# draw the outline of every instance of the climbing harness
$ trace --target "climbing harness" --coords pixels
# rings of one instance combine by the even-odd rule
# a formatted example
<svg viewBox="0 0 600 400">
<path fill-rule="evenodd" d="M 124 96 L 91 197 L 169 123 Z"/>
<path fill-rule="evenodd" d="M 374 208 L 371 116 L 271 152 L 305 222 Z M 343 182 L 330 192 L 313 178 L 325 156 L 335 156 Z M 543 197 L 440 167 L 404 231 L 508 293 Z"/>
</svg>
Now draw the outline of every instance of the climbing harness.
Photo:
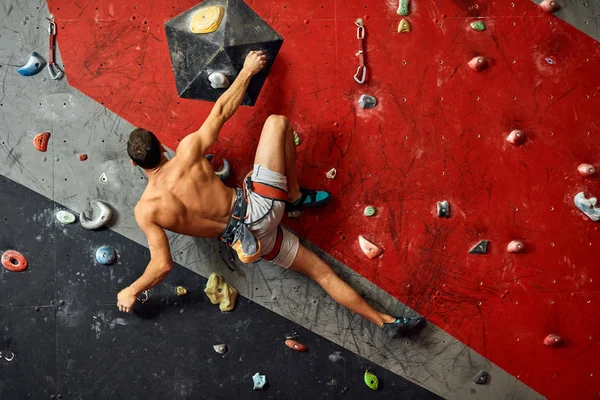
<svg viewBox="0 0 600 400">
<path fill-rule="evenodd" d="M 355 23 L 357 26 L 357 38 L 359 41 L 359 50 L 356 54 L 359 58 L 359 66 L 355 75 L 354 76 L 354 80 L 358 83 L 362 84 L 365 82 L 366 74 L 366 68 L 364 60 L 364 48 L 363 43 L 365 36 L 365 29 L 363 24 L 363 20 L 364 19 L 360 18 L 355 21 Z"/>
<path fill-rule="evenodd" d="M 54 22 L 54 15 L 50 14 L 47 18 L 49 22 L 49 53 L 47 66 L 49 74 L 52 80 L 56 80 L 60 79 L 63 75 L 63 71 L 54 63 L 55 51 L 56 24 Z"/>
</svg>

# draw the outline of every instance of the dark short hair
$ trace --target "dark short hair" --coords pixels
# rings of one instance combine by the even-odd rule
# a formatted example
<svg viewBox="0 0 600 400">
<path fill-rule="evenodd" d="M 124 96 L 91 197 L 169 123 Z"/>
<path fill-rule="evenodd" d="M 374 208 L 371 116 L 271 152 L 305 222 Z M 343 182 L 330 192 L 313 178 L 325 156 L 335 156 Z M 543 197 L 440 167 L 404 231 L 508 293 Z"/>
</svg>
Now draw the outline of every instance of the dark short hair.
<svg viewBox="0 0 600 400">
<path fill-rule="evenodd" d="M 136 128 L 130 133 L 127 145 L 128 156 L 139 166 L 145 169 L 153 169 L 159 165 L 162 157 L 161 145 L 160 142 L 153 133 L 143 128 Z"/>
</svg>

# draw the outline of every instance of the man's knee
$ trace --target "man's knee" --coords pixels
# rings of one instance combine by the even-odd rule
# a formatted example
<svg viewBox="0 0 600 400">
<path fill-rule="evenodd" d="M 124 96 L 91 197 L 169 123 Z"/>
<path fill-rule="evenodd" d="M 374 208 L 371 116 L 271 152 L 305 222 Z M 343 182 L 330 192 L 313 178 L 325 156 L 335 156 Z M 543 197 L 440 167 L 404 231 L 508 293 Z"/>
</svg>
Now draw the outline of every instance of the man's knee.
<svg viewBox="0 0 600 400">
<path fill-rule="evenodd" d="M 268 117 L 265 122 L 265 126 L 267 126 L 272 129 L 270 130 L 277 131 L 285 131 L 290 124 L 289 121 L 285 116 L 281 115 L 277 115 L 273 114 Z"/>
</svg>

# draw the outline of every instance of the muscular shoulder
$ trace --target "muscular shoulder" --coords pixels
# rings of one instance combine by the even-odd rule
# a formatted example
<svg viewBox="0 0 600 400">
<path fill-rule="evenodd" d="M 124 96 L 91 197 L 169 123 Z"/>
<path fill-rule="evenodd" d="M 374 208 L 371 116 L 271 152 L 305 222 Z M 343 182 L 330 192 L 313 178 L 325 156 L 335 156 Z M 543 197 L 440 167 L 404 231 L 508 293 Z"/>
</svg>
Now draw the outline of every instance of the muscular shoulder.
<svg viewBox="0 0 600 400">
<path fill-rule="evenodd" d="M 154 224 L 154 208 L 150 202 L 146 201 L 142 198 L 138 203 L 134 209 L 134 214 L 137 224 L 143 229 L 148 226 Z"/>
</svg>

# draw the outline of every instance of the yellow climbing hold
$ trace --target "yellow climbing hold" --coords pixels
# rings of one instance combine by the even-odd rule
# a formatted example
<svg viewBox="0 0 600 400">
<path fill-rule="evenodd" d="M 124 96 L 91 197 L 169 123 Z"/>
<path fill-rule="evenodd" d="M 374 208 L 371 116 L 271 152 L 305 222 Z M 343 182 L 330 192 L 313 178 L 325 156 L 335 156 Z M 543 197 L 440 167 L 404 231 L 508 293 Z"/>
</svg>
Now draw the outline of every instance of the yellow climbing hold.
<svg viewBox="0 0 600 400">
<path fill-rule="evenodd" d="M 210 300 L 212 304 L 220 304 L 220 311 L 229 311 L 233 310 L 238 293 L 236 289 L 232 287 L 226 282 L 222 276 L 216 273 L 212 273 L 210 276 L 206 286 L 205 292 Z"/>
<path fill-rule="evenodd" d="M 402 19 L 399 24 L 398 27 L 398 33 L 406 32 L 410 32 L 411 31 L 411 27 L 407 20 L 406 19 Z"/>
<path fill-rule="evenodd" d="M 215 32 L 218 28 L 224 15 L 224 7 L 220 6 L 209 6 L 211 7 L 206 7 L 199 10 L 192 15 L 190 22 L 190 28 L 191 32 L 198 34 Z"/>
<path fill-rule="evenodd" d="M 178 286 L 176 289 L 176 292 L 178 296 L 184 296 L 188 294 L 188 289 L 182 286 Z"/>
</svg>

